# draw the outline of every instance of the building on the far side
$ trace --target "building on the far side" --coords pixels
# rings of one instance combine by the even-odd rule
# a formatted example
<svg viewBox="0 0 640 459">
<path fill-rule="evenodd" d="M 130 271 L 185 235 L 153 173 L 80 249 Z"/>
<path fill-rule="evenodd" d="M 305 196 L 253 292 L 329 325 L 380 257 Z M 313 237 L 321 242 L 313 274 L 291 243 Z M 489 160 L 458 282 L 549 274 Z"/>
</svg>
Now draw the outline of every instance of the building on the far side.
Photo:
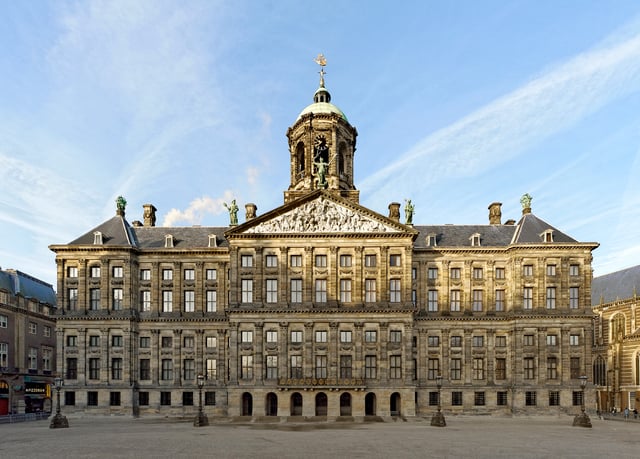
<svg viewBox="0 0 640 459">
<path fill-rule="evenodd" d="M 55 321 L 56 293 L 51 285 L 17 270 L 10 269 L 0 270 L 0 415 L 51 411 L 51 387 L 56 356 Z"/>
<path fill-rule="evenodd" d="M 628 407 L 631 410 L 640 408 L 640 298 L 638 294 L 640 287 L 640 265 L 595 278 L 592 285 L 592 301 L 595 318 L 594 330 L 593 377 L 598 393 L 597 401 L 599 409 L 603 411 L 621 411 Z"/>
</svg>

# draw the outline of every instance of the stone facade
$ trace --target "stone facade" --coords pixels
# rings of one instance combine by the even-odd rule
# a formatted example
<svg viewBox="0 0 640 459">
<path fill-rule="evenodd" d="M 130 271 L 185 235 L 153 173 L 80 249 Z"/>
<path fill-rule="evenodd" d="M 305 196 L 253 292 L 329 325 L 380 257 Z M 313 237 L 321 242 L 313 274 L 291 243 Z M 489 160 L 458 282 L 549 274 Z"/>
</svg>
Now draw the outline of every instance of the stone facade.
<svg viewBox="0 0 640 459">
<path fill-rule="evenodd" d="M 70 243 L 50 246 L 56 254 L 59 299 L 58 370 L 65 375 L 65 411 L 143 415 L 194 415 L 198 401 L 197 374 L 205 374 L 204 409 L 209 416 L 425 416 L 434 411 L 438 401 L 436 375 L 443 374 L 442 405 L 445 410 L 463 413 L 522 412 L 574 412 L 580 408 L 578 375 L 586 374 L 592 360 L 591 253 L 598 244 L 578 242 L 532 214 L 529 197 L 519 222 L 501 223 L 500 203 L 490 205 L 490 222 L 478 225 L 412 225 L 412 208 L 406 206 L 404 224 L 400 218 L 400 203 L 390 204 L 388 217 L 361 206 L 352 176 L 357 132 L 331 100 L 323 79 L 312 104 L 303 110 L 287 133 L 291 163 L 291 182 L 282 206 L 258 216 L 255 204 L 246 204 L 247 221 L 236 225 L 237 206 L 230 206 L 230 227 L 156 228 L 154 205 L 144 205 L 144 223 L 129 224 L 121 207 L 116 216 Z"/>
</svg>

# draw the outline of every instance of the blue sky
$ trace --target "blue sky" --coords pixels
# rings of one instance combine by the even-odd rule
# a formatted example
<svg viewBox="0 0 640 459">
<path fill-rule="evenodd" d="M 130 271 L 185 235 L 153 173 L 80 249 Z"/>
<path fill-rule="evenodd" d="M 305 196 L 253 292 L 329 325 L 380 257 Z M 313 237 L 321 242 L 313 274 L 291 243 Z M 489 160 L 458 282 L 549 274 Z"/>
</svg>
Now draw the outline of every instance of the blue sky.
<svg viewBox="0 0 640 459">
<path fill-rule="evenodd" d="M 640 4 L 636 1 L 330 1 L 141 1 L 0 1 L 0 267 L 19 269 L 55 285 L 55 260 L 47 245 L 69 242 L 114 215 L 117 195 L 127 198 L 127 220 L 142 220 L 142 204 L 153 203 L 158 209 L 158 224 L 226 226 L 229 218 L 222 204 L 235 197 L 242 208 L 247 201 L 257 204 L 259 215 L 281 204 L 290 180 L 286 132 L 318 87 L 318 68 L 313 59 L 320 51 L 327 57 L 326 83 L 335 104 L 342 109 L 359 132 L 354 176 L 363 204 L 385 215 L 389 202 L 411 198 L 416 206 L 414 224 L 485 224 L 488 220 L 487 206 L 494 201 L 503 202 L 503 220 L 521 217 L 520 195 L 530 193 L 534 214 L 581 241 L 602 244 L 594 253 L 595 276 L 640 263 Z"/>
</svg>

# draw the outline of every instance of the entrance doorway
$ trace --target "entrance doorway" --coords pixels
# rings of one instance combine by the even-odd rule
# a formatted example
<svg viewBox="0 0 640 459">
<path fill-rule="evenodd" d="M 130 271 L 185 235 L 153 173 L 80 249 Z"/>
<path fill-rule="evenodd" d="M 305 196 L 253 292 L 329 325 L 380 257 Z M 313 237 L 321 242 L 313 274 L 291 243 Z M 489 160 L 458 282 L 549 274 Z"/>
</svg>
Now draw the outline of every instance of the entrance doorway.
<svg viewBox="0 0 640 459">
<path fill-rule="evenodd" d="M 401 397 L 399 393 L 395 392 L 391 395 L 390 400 L 390 412 L 391 416 L 400 416 L 401 412 Z"/>
<path fill-rule="evenodd" d="M 351 416 L 352 412 L 351 405 L 351 395 L 348 393 L 343 393 L 340 397 L 340 415 L 343 416 Z"/>
<path fill-rule="evenodd" d="M 376 395 L 373 393 L 368 393 L 365 398 L 365 415 L 370 416 L 375 416 L 376 414 Z"/>
<path fill-rule="evenodd" d="M 315 400 L 315 416 L 327 416 L 327 410 L 328 402 L 326 394 L 321 392 L 316 395 Z"/>
<path fill-rule="evenodd" d="M 303 399 L 300 393 L 296 392 L 292 394 L 291 399 L 291 408 L 290 412 L 291 416 L 301 416 L 302 414 Z"/>
<path fill-rule="evenodd" d="M 252 396 L 250 393 L 246 392 L 242 394 L 242 410 L 241 412 L 242 416 L 252 416 L 253 407 L 252 400 Z"/>
<path fill-rule="evenodd" d="M 265 415 L 268 416 L 277 416 L 277 396 L 275 393 L 271 392 L 267 394 L 266 399 L 266 404 Z"/>
</svg>

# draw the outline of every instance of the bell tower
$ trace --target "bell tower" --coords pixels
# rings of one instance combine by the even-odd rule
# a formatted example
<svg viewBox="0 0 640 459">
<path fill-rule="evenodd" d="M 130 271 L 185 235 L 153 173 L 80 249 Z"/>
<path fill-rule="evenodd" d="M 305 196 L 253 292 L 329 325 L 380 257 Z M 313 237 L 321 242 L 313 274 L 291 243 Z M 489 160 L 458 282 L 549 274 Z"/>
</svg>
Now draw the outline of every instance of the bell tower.
<svg viewBox="0 0 640 459">
<path fill-rule="evenodd" d="M 304 109 L 287 132 L 290 156 L 290 186 L 284 193 L 285 203 L 289 202 L 317 189 L 325 189 L 336 193 L 357 203 L 359 202 L 359 191 L 355 189 L 353 164 L 356 145 L 357 130 L 350 124 L 342 111 L 331 102 L 331 96 L 325 85 L 324 81 L 326 61 L 321 53 L 314 61 L 320 66 L 320 84 L 313 98 L 313 103 Z"/>
</svg>

